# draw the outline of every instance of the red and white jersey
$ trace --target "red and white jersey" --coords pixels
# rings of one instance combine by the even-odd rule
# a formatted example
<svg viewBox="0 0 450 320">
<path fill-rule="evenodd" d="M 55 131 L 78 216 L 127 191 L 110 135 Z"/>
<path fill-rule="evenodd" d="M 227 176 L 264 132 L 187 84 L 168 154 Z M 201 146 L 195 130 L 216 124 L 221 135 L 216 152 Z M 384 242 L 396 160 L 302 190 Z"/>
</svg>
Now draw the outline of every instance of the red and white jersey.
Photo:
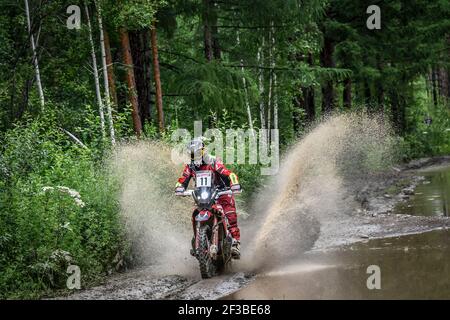
<svg viewBox="0 0 450 320">
<path fill-rule="evenodd" d="M 192 177 L 195 179 L 197 171 L 212 171 L 215 176 L 215 182 L 223 187 L 230 187 L 235 184 L 239 184 L 237 175 L 228 169 L 226 167 L 220 159 L 207 155 L 209 156 L 204 157 L 201 166 L 185 165 L 182 175 L 178 180 L 178 185 L 182 185 L 186 189 Z"/>
</svg>

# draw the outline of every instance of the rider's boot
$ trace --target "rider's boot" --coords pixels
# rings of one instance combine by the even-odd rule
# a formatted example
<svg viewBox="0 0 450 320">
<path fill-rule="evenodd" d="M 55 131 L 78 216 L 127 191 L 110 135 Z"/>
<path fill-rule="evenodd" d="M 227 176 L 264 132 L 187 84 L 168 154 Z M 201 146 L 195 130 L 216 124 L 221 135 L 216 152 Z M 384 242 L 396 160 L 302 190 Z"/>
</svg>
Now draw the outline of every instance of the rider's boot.
<svg viewBox="0 0 450 320">
<path fill-rule="evenodd" d="M 240 241 L 235 239 L 233 239 L 231 247 L 231 255 L 233 259 L 239 260 L 240 258 Z"/>
</svg>

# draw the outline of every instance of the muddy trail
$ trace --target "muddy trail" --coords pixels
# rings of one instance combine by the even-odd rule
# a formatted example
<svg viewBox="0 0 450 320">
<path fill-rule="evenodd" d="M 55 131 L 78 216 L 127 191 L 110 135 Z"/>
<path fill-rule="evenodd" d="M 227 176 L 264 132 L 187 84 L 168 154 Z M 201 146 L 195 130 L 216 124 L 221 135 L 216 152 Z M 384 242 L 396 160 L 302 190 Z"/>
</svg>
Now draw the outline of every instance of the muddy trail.
<svg viewBox="0 0 450 320">
<path fill-rule="evenodd" d="M 317 125 L 287 152 L 281 164 L 279 173 L 269 179 L 246 206 L 249 216 L 240 221 L 242 240 L 242 259 L 233 264 L 233 271 L 212 279 L 201 280 L 195 259 L 188 254 L 192 229 L 190 225 L 190 201 L 173 197 L 173 185 L 182 169 L 170 161 L 171 151 L 167 146 L 146 142 L 121 146 L 111 159 L 111 171 L 118 175 L 122 182 L 121 204 L 124 224 L 131 243 L 133 263 L 136 267 L 126 272 L 113 275 L 102 285 L 80 291 L 63 298 L 74 299 L 181 299 L 262 298 L 253 289 L 241 295 L 235 292 L 245 292 L 247 286 L 270 288 L 270 275 L 289 274 L 289 266 L 293 266 L 294 274 L 332 268 L 338 260 L 333 258 L 340 249 L 359 243 L 450 228 L 448 215 L 411 215 L 397 208 L 412 198 L 417 187 L 428 181 L 419 170 L 438 165 L 450 164 L 450 157 L 424 159 L 399 167 L 395 148 L 396 140 L 383 122 L 363 115 L 334 116 Z M 325 257 L 325 264 L 313 262 L 315 256 Z M 266 298 L 284 298 L 280 295 Z"/>
</svg>

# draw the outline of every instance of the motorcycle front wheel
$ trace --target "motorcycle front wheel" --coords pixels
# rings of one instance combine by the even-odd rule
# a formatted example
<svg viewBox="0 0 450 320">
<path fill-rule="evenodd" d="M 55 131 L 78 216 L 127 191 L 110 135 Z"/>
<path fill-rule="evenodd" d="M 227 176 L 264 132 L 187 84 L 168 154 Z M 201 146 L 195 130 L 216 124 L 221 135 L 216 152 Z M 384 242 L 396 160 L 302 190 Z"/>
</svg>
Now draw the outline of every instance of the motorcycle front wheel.
<svg viewBox="0 0 450 320">
<path fill-rule="evenodd" d="M 205 279 L 213 277 L 217 274 L 217 268 L 209 253 L 209 246 L 211 233 L 211 229 L 209 225 L 204 225 L 199 229 L 199 233 L 198 238 L 199 236 L 200 243 L 197 254 L 197 258 L 199 262 L 199 265 L 202 279 Z"/>
</svg>

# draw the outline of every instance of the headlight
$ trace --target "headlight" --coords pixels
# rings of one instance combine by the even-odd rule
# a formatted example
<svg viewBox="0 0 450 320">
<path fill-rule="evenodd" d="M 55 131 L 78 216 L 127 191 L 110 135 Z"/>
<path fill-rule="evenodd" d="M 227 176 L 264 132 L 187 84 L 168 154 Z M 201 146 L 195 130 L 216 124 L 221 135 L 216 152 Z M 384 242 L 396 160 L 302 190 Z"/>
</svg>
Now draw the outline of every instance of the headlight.
<svg viewBox="0 0 450 320">
<path fill-rule="evenodd" d="M 209 195 L 209 193 L 205 191 L 201 193 L 201 199 L 204 200 L 208 199 Z"/>
</svg>

